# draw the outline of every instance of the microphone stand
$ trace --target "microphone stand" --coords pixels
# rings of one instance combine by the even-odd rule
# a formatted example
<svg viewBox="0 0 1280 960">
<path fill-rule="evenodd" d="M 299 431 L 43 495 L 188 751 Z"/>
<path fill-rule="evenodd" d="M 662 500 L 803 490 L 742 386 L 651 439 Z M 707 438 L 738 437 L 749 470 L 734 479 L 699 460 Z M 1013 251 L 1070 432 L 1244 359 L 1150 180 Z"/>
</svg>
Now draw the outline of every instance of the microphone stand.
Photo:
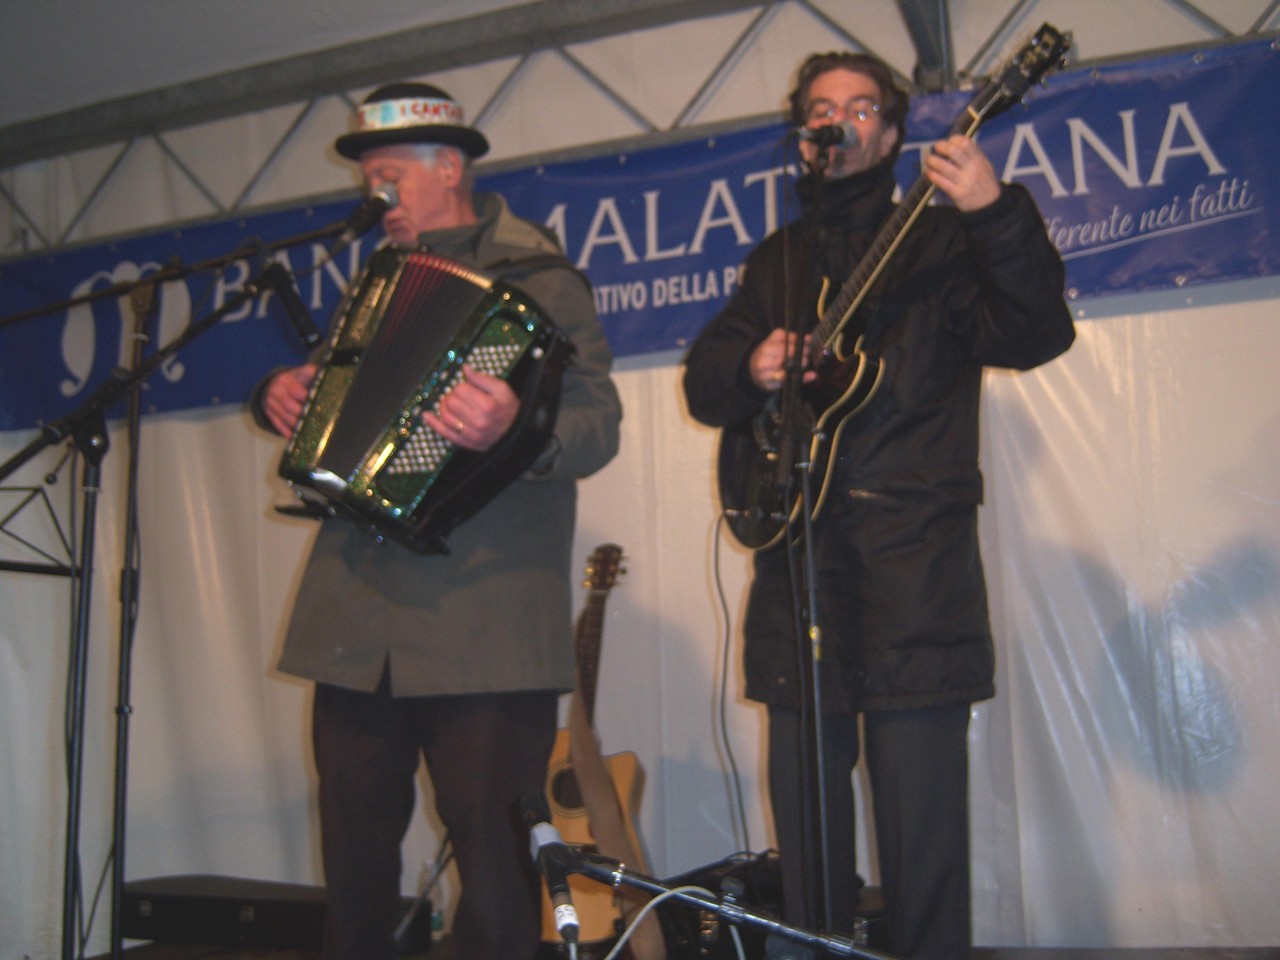
<svg viewBox="0 0 1280 960">
<path fill-rule="evenodd" d="M 42 427 L 37 437 L 0 466 L 0 484 L 43 450 L 69 439 L 84 458 L 81 545 L 69 571 L 75 595 L 70 635 L 67 725 L 67 803 L 62 922 L 62 960 L 74 960 L 77 939 L 80 817 L 82 786 L 86 687 L 93 564 L 102 462 L 109 448 L 105 410 L 131 393 L 128 428 L 130 447 L 125 565 L 121 585 L 122 612 L 118 688 L 113 840 L 111 957 L 116 960 L 122 956 L 121 931 L 128 723 L 132 710 L 129 701 L 132 630 L 137 608 L 136 513 L 137 422 L 140 411 L 139 385 L 166 361 L 247 302 L 274 288 L 269 263 L 220 308 L 204 317 L 146 359 L 141 358 L 145 318 L 153 309 L 156 284 L 227 264 L 246 255 L 242 251 L 186 268 L 175 264 L 139 281 L 119 283 L 86 295 L 0 319 L 0 326 L 107 297 L 129 294 L 136 310 L 135 342 L 131 369 L 116 368 L 108 379 L 74 411 Z M 348 225 L 344 222 L 263 245 L 255 243 L 254 250 L 273 250 L 339 235 Z M 61 567 L 39 572 L 67 573 Z"/>
<path fill-rule="evenodd" d="M 805 814 L 800 827 L 804 838 L 801 854 L 805 889 L 805 914 L 816 927 L 827 928 L 832 920 L 831 867 L 829 860 L 824 733 L 820 671 L 823 655 L 823 634 L 817 608 L 813 516 L 809 506 L 813 501 L 810 451 L 802 440 L 802 421 L 796 414 L 803 403 L 804 342 L 785 362 L 781 401 L 782 430 L 778 468 L 786 473 L 787 503 L 793 502 L 795 476 L 799 474 L 798 512 L 801 519 L 803 559 L 800 568 L 807 624 L 796 609 L 795 635 L 796 653 L 802 688 L 802 702 L 800 712 L 802 742 L 798 746 L 801 759 L 800 807 Z M 788 521 L 785 544 L 794 598 L 799 598 L 794 557 L 796 546 Z M 819 191 L 828 161 L 826 150 L 819 148 L 812 165 Z M 820 205 L 816 200 L 808 216 L 815 219 Z M 809 231 L 816 234 L 816 222 Z M 785 321 L 790 325 L 790 311 Z"/>
<path fill-rule="evenodd" d="M 118 298 L 129 294 L 140 284 L 158 284 L 223 267 L 237 259 L 243 259 L 246 255 L 244 250 L 214 258 L 188 266 L 174 264 L 149 275 L 143 281 L 124 281 L 78 296 L 24 311 L 0 319 L 0 327 L 47 314 L 64 311 L 78 305 L 108 298 Z M 344 221 L 268 243 L 256 245 L 255 250 L 261 252 L 273 251 L 301 244 L 336 237 L 348 228 Z M 330 257 L 341 251 L 343 245 L 336 245 Z"/>
<path fill-rule="evenodd" d="M 848 938 L 819 933 L 790 925 L 770 915 L 751 912 L 735 902 L 730 894 L 719 897 L 695 887 L 683 886 L 675 887 L 629 869 L 620 861 L 593 853 L 582 853 L 570 870 L 618 889 L 622 884 L 712 913 L 725 922 L 736 926 L 749 927 L 795 942 L 808 950 L 819 949 L 836 956 L 861 958 L 865 960 L 895 960 L 891 955 L 856 945 Z"/>
<path fill-rule="evenodd" d="M 122 898 L 115 894 L 124 887 L 125 838 L 129 728 L 132 709 L 130 701 L 132 650 L 137 620 L 139 596 L 138 525 L 138 462 L 140 443 L 141 390 L 131 389 L 127 419 L 128 450 L 126 489 L 127 493 L 124 540 L 120 590 L 121 608 L 119 634 L 116 723 L 115 790 L 114 794 L 111 921 L 110 934 L 113 960 L 121 960 L 123 909 Z M 131 362 L 135 368 L 141 366 L 149 319 L 155 316 L 155 284 L 141 283 L 132 291 L 131 300 L 135 320 L 134 339 Z"/>
</svg>

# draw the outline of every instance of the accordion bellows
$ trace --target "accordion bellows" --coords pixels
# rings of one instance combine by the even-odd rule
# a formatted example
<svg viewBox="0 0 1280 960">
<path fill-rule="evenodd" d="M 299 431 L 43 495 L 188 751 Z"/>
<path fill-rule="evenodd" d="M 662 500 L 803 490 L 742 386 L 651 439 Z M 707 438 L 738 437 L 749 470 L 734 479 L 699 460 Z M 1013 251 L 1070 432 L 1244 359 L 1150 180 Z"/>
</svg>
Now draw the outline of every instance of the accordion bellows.
<svg viewBox="0 0 1280 960">
<path fill-rule="evenodd" d="M 445 553 L 448 532 L 480 509 L 534 462 L 552 437 L 559 403 L 561 375 L 572 353 L 572 345 L 533 301 L 516 289 L 484 273 L 435 254 L 386 248 L 375 252 L 345 313 L 338 318 L 302 415 L 282 457 L 279 471 L 305 502 L 326 512 L 342 514 L 424 553 Z M 520 414 L 510 430 L 490 450 L 478 453 L 456 447 L 422 422 L 421 412 L 435 409 L 457 382 L 464 364 L 507 381 L 521 400 Z"/>
</svg>

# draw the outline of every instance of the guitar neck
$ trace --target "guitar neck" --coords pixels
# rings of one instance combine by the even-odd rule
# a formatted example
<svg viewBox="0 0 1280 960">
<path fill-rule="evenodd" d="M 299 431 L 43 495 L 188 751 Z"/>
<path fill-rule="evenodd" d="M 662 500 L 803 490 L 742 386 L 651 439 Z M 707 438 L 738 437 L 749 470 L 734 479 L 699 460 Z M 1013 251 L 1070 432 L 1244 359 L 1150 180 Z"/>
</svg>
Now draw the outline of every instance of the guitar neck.
<svg viewBox="0 0 1280 960">
<path fill-rule="evenodd" d="M 921 175 L 898 203 L 893 213 L 878 232 L 870 247 L 824 312 L 815 331 L 816 338 L 826 348 L 830 348 L 853 314 L 862 303 L 873 282 L 877 279 L 937 188 L 925 177 Z"/>
<path fill-rule="evenodd" d="M 593 723 L 596 688 L 607 591 L 591 591 L 587 596 L 578 620 L 575 635 L 575 644 L 578 672 L 579 691 L 582 698 L 588 720 Z"/>
<path fill-rule="evenodd" d="M 588 560 L 586 586 L 587 590 L 584 605 L 575 626 L 575 650 L 579 692 L 589 724 L 593 721 L 596 686 L 604 621 L 604 608 L 609 591 L 621 573 L 622 548 L 615 543 L 599 545 Z"/>
</svg>

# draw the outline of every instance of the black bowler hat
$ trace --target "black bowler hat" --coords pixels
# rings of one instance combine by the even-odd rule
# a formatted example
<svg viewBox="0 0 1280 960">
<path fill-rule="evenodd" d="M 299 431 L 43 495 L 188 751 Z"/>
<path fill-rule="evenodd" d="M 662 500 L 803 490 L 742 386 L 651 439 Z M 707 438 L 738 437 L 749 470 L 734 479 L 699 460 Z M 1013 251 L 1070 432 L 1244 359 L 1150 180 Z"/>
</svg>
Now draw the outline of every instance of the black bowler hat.
<svg viewBox="0 0 1280 960">
<path fill-rule="evenodd" d="M 488 141 L 480 131 L 466 126 L 462 108 L 449 94 L 434 86 L 420 83 L 397 83 L 378 88 L 365 99 L 356 114 L 357 129 L 338 138 L 334 148 L 347 159 L 358 160 L 363 152 L 376 147 L 404 143 L 442 144 L 458 147 L 474 159 L 484 155 L 489 149 Z"/>
</svg>

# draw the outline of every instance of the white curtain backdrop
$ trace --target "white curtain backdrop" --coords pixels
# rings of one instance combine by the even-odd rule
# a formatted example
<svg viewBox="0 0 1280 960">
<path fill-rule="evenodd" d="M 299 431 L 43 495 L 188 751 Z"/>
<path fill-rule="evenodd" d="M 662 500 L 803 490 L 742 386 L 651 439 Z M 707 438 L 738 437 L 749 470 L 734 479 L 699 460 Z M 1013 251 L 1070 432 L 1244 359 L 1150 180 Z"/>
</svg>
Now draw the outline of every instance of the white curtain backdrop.
<svg viewBox="0 0 1280 960">
<path fill-rule="evenodd" d="M 975 707 L 971 733 L 975 939 L 982 945 L 1243 946 L 1279 944 L 1280 706 L 1280 485 L 1277 284 L 1272 280 L 1170 296 L 1087 304 L 1074 348 L 1062 359 L 1028 374 L 990 373 L 983 423 L 987 500 L 981 519 L 999 650 L 998 697 Z M 281 445 L 257 430 L 241 408 L 144 417 L 140 448 L 141 614 L 131 660 L 126 876 L 131 879 L 193 873 L 320 883 L 308 719 L 310 688 L 272 669 L 311 528 L 272 510 L 291 496 L 274 475 Z M 638 826 L 655 875 L 673 875 L 771 842 L 761 775 L 762 711 L 740 699 L 740 620 L 749 555 L 716 531 L 715 433 L 693 423 L 681 404 L 677 354 L 623 361 L 616 374 L 626 408 L 621 456 L 582 486 L 577 556 L 607 541 L 624 546 L 627 570 L 608 600 L 596 718 L 605 752 L 635 751 L 646 773 Z M 0 958 L 57 957 L 61 941 L 70 593 L 65 578 L 0 571 Z M 99 502 L 86 691 L 80 866 L 84 898 L 91 901 L 109 864 L 118 689 L 125 439 L 114 423 Z M 405 892 L 415 892 L 440 838 L 437 821 L 424 811 L 406 842 Z M 40 486 L 58 457 L 46 450 L 7 486 Z M 66 469 L 47 490 L 59 512 L 81 503 Z M 105 892 L 91 926 L 89 955 L 106 949 L 109 925 Z M 42 538 L 51 532 L 32 507 L 8 526 Z M 33 436 L 0 434 L 0 458 L 8 459 Z M 746 835 L 740 830 L 728 741 L 745 805 Z M 456 884 L 449 874 L 436 900 L 448 910 Z M 730 691 L 722 737 L 718 694 L 722 681 Z M 864 844 L 862 869 L 875 881 L 874 851 Z M 33 559 L 6 542 L 2 556 Z M 2 517 L 18 495 L 3 493 Z"/>
</svg>

